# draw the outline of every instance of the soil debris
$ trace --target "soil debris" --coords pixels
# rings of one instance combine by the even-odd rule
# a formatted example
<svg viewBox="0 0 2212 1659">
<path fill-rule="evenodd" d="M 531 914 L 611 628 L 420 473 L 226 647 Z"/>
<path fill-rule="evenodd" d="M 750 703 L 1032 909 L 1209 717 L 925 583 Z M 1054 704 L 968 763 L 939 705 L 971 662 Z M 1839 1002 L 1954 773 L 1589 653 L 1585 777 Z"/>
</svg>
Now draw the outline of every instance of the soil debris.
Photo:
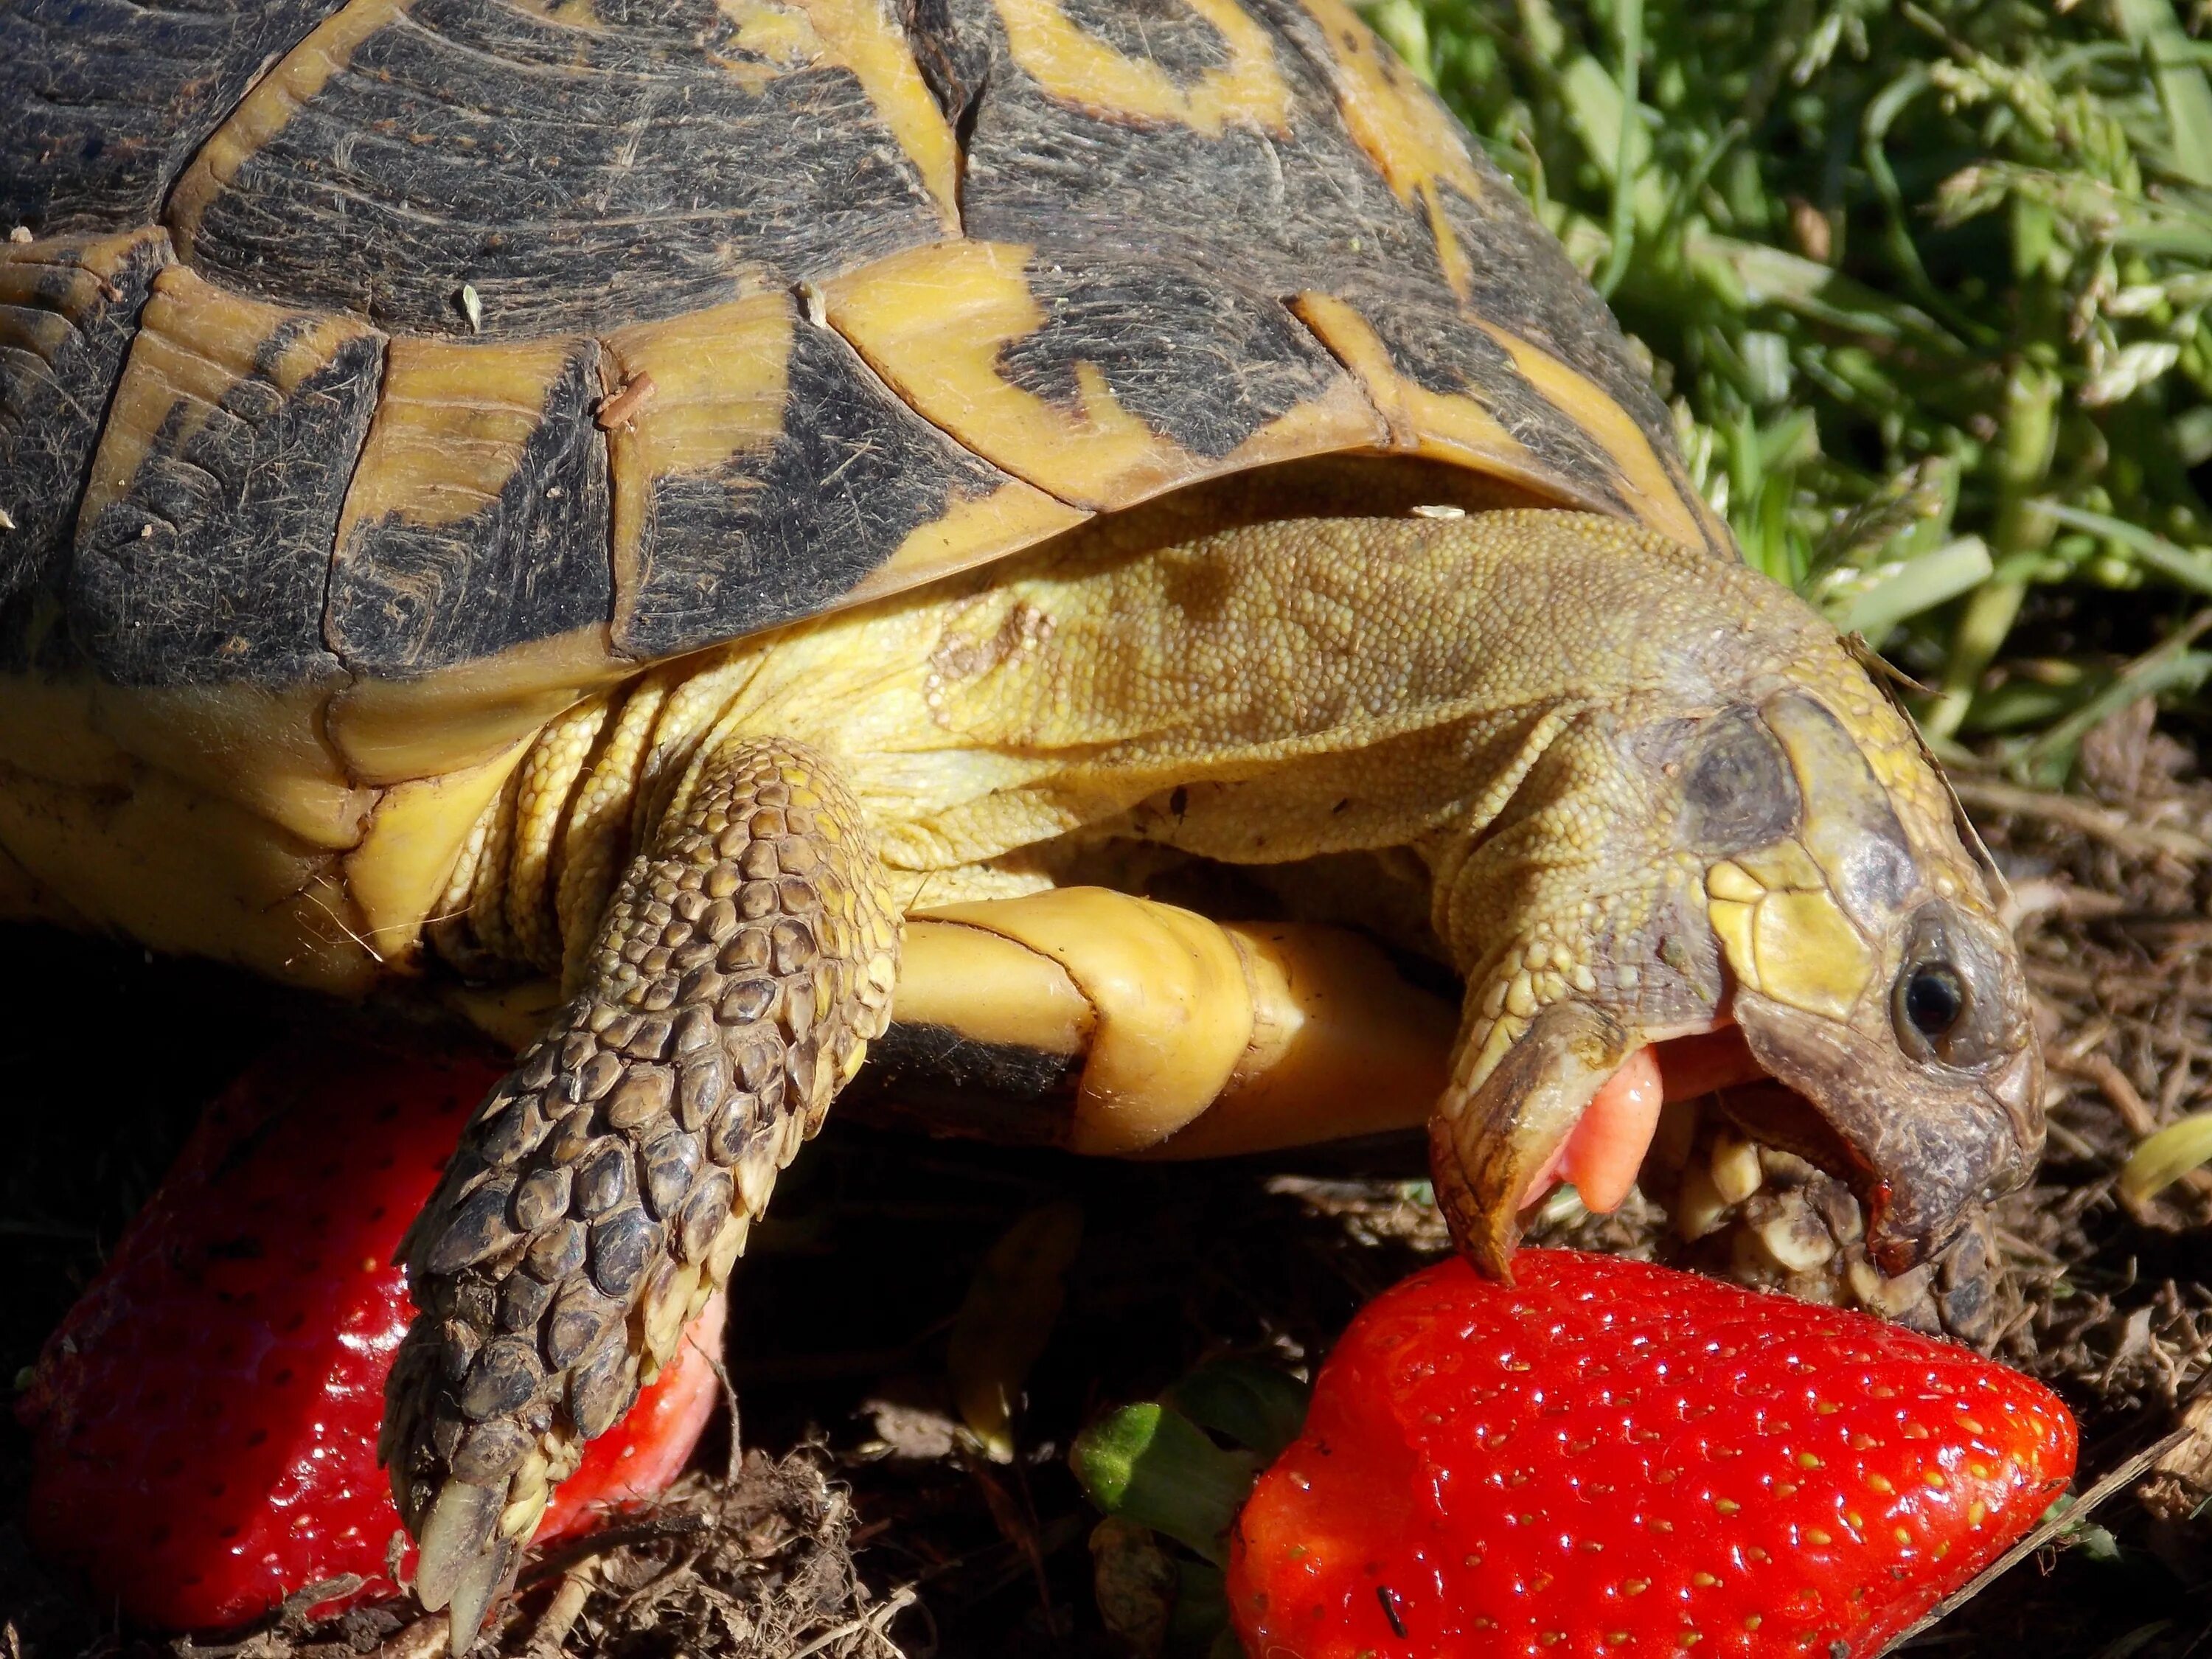
<svg viewBox="0 0 2212 1659">
<path fill-rule="evenodd" d="M 855 1523 L 852 1497 L 822 1447 L 809 1443 L 779 1458 L 751 1452 L 734 1473 L 688 1474 L 659 1502 L 534 1560 L 474 1652 L 479 1659 L 548 1659 L 565 1652 L 608 1659 L 676 1659 L 678 1655 L 713 1655 L 717 1659 L 905 1659 L 890 1626 L 915 1600 L 908 1587 L 875 1591 L 857 1571 L 850 1543 Z M 362 1607 L 317 1622 L 307 1613 L 359 1585 L 354 1577 L 304 1589 L 264 1623 L 216 1643 L 131 1636 L 114 1630 L 71 1632 L 57 1620 L 23 1640 L 22 1654 L 75 1652 L 100 1659 L 445 1659 L 447 1627 L 443 1614 L 424 1616 L 410 1599 Z M 50 1614 L 68 1607 L 66 1586 L 47 1584 L 42 1601 Z"/>
</svg>

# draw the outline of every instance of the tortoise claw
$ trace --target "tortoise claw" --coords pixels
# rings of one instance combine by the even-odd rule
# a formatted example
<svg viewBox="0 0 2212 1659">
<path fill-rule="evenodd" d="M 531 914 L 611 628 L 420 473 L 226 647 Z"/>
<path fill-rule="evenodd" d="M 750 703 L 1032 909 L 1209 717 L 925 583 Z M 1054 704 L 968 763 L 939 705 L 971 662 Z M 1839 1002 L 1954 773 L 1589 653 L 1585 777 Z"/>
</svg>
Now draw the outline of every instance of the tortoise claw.
<svg viewBox="0 0 2212 1659">
<path fill-rule="evenodd" d="M 455 1656 L 465 1654 L 475 1644 L 489 1606 L 509 1583 L 520 1550 L 514 1540 L 500 1537 L 489 1547 L 470 1558 L 455 1583 L 449 1607 L 448 1652 Z"/>
<path fill-rule="evenodd" d="M 459 1601 L 464 1589 L 477 1590 L 481 1564 L 503 1553 L 493 1547 L 504 1498 L 501 1492 L 449 1480 L 439 1491 L 420 1531 L 419 1559 L 414 1589 L 426 1610 L 451 1607 L 454 1651 L 462 1651 L 472 1641 L 489 1597 L 481 1591 L 474 1596 L 472 1612 Z"/>
<path fill-rule="evenodd" d="M 1512 1258 L 1520 1237 L 1519 1212 L 1536 1175 L 1566 1139 L 1597 1092 L 1619 1066 L 1632 1046 L 1619 1022 L 1593 1005 L 1570 999 L 1542 1009 L 1476 1086 L 1468 1087 L 1462 1073 L 1447 1090 L 1431 1123 L 1431 1168 L 1438 1199 L 1459 1248 L 1487 1275 L 1510 1283 Z"/>
</svg>

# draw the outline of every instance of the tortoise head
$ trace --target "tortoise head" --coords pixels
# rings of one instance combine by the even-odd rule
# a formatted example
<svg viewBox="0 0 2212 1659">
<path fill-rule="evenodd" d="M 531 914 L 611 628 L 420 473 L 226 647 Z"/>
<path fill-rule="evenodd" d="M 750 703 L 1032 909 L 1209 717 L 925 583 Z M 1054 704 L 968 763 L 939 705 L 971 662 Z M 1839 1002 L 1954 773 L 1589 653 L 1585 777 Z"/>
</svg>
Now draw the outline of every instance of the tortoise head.
<svg viewBox="0 0 2212 1659">
<path fill-rule="evenodd" d="M 1851 1182 L 1867 1212 L 1869 1251 L 1887 1272 L 1900 1272 L 1947 1243 L 1968 1208 L 2024 1183 L 2043 1142 L 2042 1066 L 2019 957 L 1992 900 L 1996 877 L 1910 721 L 1869 678 L 1850 648 L 1825 630 L 1777 669 L 1771 659 L 1688 712 L 1679 689 L 1634 708 L 1580 712 L 1546 744 L 1507 806 L 1437 870 L 1448 928 L 1511 941 L 1472 964 L 1454 1079 L 1431 1127 L 1439 1192 L 1463 1247 L 1492 1271 L 1505 1272 L 1517 1234 L 1516 1212 L 1560 1172 L 1617 1201 L 1649 1142 L 1661 1097 L 1717 1091 L 1720 1107 L 1755 1139 L 1800 1154 Z M 1577 850 L 1547 862 L 1540 848 L 1553 843 Z"/>
</svg>

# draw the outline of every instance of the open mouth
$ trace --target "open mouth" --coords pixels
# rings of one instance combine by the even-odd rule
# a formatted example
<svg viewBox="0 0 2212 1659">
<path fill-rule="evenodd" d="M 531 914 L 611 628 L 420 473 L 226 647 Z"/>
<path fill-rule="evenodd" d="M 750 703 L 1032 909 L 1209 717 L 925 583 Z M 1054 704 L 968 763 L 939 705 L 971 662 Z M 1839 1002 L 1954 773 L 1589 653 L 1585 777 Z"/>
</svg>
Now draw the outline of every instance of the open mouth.
<svg viewBox="0 0 2212 1659">
<path fill-rule="evenodd" d="M 1663 1261 L 1808 1300 L 1849 1306 L 1987 1350 L 2016 1310 L 1995 1264 L 1986 1224 L 1972 1222 L 1919 1266 L 1885 1265 L 1869 1225 L 1887 1190 L 1803 1095 L 1771 1077 L 1753 1055 L 1742 1031 L 1724 1016 L 1717 1029 L 1661 1041 L 1638 1051 L 1598 1091 L 1565 1139 L 1538 1170 L 1524 1194 L 1522 1221 L 1543 1240 L 1613 1250 L 1636 1245 Z M 1547 1200 L 1565 1182 L 1581 1202 L 1564 1206 Z M 1607 1221 L 1635 1192 L 1644 1202 Z"/>
<path fill-rule="evenodd" d="M 1805 1097 L 1771 1077 L 1753 1057 L 1741 1030 L 1724 1013 L 1723 1024 L 1712 1030 L 1663 1040 L 1637 1050 L 1599 1087 L 1574 1127 L 1532 1176 L 1521 1199 L 1523 1211 L 1540 1203 L 1560 1182 L 1571 1183 L 1588 1210 L 1606 1213 L 1617 1208 L 1638 1183 L 1668 1107 L 1683 1109 L 1696 1102 L 1698 1115 L 1727 1121 L 1747 1143 L 1793 1156 L 1853 1185 L 1863 1206 L 1879 1203 L 1882 1195 L 1845 1145 Z"/>
</svg>

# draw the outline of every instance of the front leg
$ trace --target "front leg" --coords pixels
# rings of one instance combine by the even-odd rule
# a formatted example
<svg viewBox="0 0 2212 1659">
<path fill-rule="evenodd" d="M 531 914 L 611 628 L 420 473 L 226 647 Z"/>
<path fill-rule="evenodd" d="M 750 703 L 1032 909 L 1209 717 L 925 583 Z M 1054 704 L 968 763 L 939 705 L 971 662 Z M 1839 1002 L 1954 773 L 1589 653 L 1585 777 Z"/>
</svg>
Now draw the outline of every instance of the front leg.
<svg viewBox="0 0 2212 1659">
<path fill-rule="evenodd" d="M 663 811 L 654 843 L 625 872 L 592 957 L 588 983 L 479 1108 L 436 1193 L 401 1245 L 419 1313 L 393 1364 L 380 1444 L 400 1512 L 422 1547 L 416 1589 L 426 1607 L 449 1607 L 454 1651 L 465 1650 L 538 1522 L 551 1490 L 672 1354 L 685 1322 L 726 1279 L 775 1182 L 886 1024 L 896 974 L 900 921 L 858 806 L 822 758 L 790 743 L 724 737 L 707 743 Z"/>
</svg>

